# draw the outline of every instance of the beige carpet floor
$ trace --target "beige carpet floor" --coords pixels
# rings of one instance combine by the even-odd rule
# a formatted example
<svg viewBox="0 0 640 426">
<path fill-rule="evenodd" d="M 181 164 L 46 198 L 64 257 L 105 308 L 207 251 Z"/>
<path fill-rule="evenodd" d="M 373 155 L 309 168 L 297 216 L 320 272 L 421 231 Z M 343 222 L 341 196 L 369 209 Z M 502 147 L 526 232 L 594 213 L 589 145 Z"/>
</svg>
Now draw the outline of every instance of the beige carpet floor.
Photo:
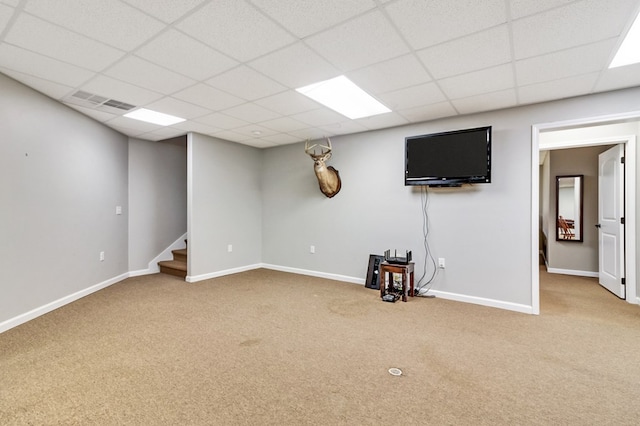
<svg viewBox="0 0 640 426">
<path fill-rule="evenodd" d="M 256 270 L 192 284 L 165 274 L 131 278 L 8 331 L 0 335 L 0 425 L 604 425 L 636 425 L 640 423 L 640 307 L 623 302 L 598 286 L 596 279 L 541 274 L 541 315 L 535 316 L 440 299 L 412 298 L 408 303 L 381 303 L 377 292 L 357 285 L 267 270 Z M 397 378 L 387 371 L 395 366 L 404 373 Z"/>
</svg>

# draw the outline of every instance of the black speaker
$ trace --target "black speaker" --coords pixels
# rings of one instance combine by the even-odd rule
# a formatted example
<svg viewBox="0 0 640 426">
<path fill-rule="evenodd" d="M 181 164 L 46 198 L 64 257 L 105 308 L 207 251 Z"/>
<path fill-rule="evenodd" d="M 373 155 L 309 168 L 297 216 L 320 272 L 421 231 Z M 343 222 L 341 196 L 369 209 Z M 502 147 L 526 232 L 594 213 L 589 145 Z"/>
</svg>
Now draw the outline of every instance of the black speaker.
<svg viewBox="0 0 640 426">
<path fill-rule="evenodd" d="M 369 260 L 367 276 L 365 283 L 365 287 L 378 290 L 380 289 L 380 264 L 384 261 L 384 257 L 380 255 L 375 255 L 371 254 L 369 257 Z"/>
</svg>

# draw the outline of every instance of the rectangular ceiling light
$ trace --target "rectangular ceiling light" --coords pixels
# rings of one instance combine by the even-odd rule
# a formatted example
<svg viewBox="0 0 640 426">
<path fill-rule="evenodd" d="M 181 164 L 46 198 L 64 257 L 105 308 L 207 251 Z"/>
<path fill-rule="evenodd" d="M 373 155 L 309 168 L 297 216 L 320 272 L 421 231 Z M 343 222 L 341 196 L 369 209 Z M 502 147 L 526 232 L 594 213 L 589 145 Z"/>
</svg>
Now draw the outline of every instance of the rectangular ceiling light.
<svg viewBox="0 0 640 426">
<path fill-rule="evenodd" d="M 125 117 L 142 121 L 163 126 L 168 126 L 185 121 L 185 119 L 167 114 L 162 113 L 151 110 L 141 108 L 123 115 Z"/>
<path fill-rule="evenodd" d="M 613 68 L 632 64 L 640 62 L 640 15 L 639 13 L 627 34 L 610 65 L 609 68 Z"/>
<path fill-rule="evenodd" d="M 303 94 L 345 116 L 351 119 L 361 118 L 375 115 L 390 112 L 391 110 L 376 100 L 344 76 L 340 76 L 332 79 L 316 83 L 296 89 L 299 93 Z"/>
</svg>

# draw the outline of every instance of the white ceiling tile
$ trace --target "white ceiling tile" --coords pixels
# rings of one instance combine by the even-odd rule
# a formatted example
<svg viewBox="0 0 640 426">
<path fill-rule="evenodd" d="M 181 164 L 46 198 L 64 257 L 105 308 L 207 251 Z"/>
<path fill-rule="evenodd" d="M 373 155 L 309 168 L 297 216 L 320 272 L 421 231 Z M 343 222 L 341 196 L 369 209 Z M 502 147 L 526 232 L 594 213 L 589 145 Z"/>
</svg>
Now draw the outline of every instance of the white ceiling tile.
<svg viewBox="0 0 640 426">
<path fill-rule="evenodd" d="M 188 132 L 189 131 L 207 135 L 215 133 L 223 130 L 223 129 L 190 120 L 172 125 L 172 127 L 183 130 Z"/>
<path fill-rule="evenodd" d="M 541 12 L 576 1 L 577 0 L 538 0 L 534 1 L 528 0 L 509 0 L 510 8 L 510 15 L 512 19 L 515 19 Z"/>
<path fill-rule="evenodd" d="M 640 63 L 627 66 L 604 70 L 595 88 L 598 91 L 615 90 L 629 87 L 640 86 Z"/>
<path fill-rule="evenodd" d="M 5 38 L 6 42 L 65 62 L 95 71 L 100 71 L 120 58 L 124 56 L 124 52 L 62 28 L 26 14 L 21 14 L 13 25 Z"/>
<path fill-rule="evenodd" d="M 11 7 L 0 4 L 0 27 L 1 29 L 5 29 L 13 15 L 15 9 L 11 8 Z"/>
<path fill-rule="evenodd" d="M 260 123 L 260 125 L 271 129 L 275 131 L 282 132 L 287 132 L 292 131 L 299 130 L 307 126 L 301 122 L 289 117 L 281 117 L 272 120 L 268 120 Z"/>
<path fill-rule="evenodd" d="M 133 85 L 102 75 L 98 75 L 87 83 L 81 86 L 79 89 L 92 93 L 134 105 L 141 106 L 160 99 L 163 95 L 159 93 Z"/>
<path fill-rule="evenodd" d="M 515 65 L 518 84 L 526 85 L 578 75 L 597 71 L 603 68 L 607 64 L 612 50 L 615 46 L 615 40 L 608 40 L 603 42 L 590 44 L 545 55 L 517 61 Z"/>
<path fill-rule="evenodd" d="M 248 122 L 258 123 L 264 121 L 271 120 L 280 117 L 280 115 L 272 111 L 253 103 L 247 103 L 224 110 L 224 113 Z"/>
<path fill-rule="evenodd" d="M 262 139 L 268 142 L 278 145 L 284 145 L 296 143 L 302 141 L 298 137 L 285 133 L 281 133 L 271 136 L 263 137 Z"/>
<path fill-rule="evenodd" d="M 416 53 L 435 79 L 439 79 L 506 63 L 511 61 L 511 47 L 507 25 L 500 26 L 422 50 Z"/>
<path fill-rule="evenodd" d="M 162 23 L 136 9 L 117 0 L 82 1 L 72 0 L 29 0 L 24 7 L 26 11 L 47 20 L 115 47 L 126 50 L 135 48 L 159 32 L 163 27 Z"/>
<path fill-rule="evenodd" d="M 210 110 L 173 98 L 166 97 L 162 99 L 145 106 L 145 108 L 186 119 L 190 119 L 200 117 L 209 114 Z"/>
<path fill-rule="evenodd" d="M 338 123 L 344 121 L 345 117 L 335 112 L 326 108 L 323 108 L 315 110 L 309 111 L 293 115 L 292 118 L 299 121 L 303 122 L 312 126 L 323 126 L 334 123 Z"/>
<path fill-rule="evenodd" d="M 99 110 L 88 108 L 71 104 L 64 104 L 69 107 L 78 111 L 85 115 L 86 115 L 100 122 L 106 122 L 114 119 L 117 115 L 106 112 Z"/>
<path fill-rule="evenodd" d="M 414 123 L 432 120 L 439 118 L 453 116 L 457 115 L 457 111 L 453 107 L 450 102 L 442 102 L 437 104 L 416 107 L 398 111 L 398 112 L 410 122 Z"/>
<path fill-rule="evenodd" d="M 347 77 L 368 93 L 374 95 L 428 82 L 432 79 L 421 63 L 416 58 L 413 54 L 408 54 L 397 58 L 372 65 L 353 72 L 347 73 Z"/>
<path fill-rule="evenodd" d="M 460 114 L 467 114 L 475 112 L 488 111 L 517 106 L 517 98 L 515 89 L 509 89 L 502 91 L 494 92 L 451 101 L 453 105 Z"/>
<path fill-rule="evenodd" d="M 15 47 L 5 43 L 0 45 L 0 65 L 9 69 L 61 84 L 73 87 L 78 86 L 93 76 L 93 72 L 53 59 L 43 56 L 27 50 Z"/>
<path fill-rule="evenodd" d="M 182 75 L 166 69 L 134 56 L 129 56 L 124 59 L 106 71 L 105 74 L 114 78 L 151 90 L 167 95 L 185 88 L 195 83 L 195 81 Z"/>
<path fill-rule="evenodd" d="M 543 102 L 555 99 L 577 96 L 582 94 L 591 92 L 598 78 L 599 73 L 590 73 L 576 76 L 519 87 L 518 92 L 519 104 L 526 104 Z M 638 78 L 638 83 L 640 83 L 640 78 Z"/>
<path fill-rule="evenodd" d="M 305 96 L 295 91 L 291 90 L 285 92 L 255 101 L 255 103 L 266 108 L 286 116 L 319 108 L 319 104 Z"/>
<path fill-rule="evenodd" d="M 364 132 L 368 129 L 360 124 L 356 121 L 349 120 L 337 123 L 333 123 L 326 125 L 317 126 L 319 129 L 324 130 L 329 134 L 335 135 L 336 134 L 348 134 Z"/>
<path fill-rule="evenodd" d="M 472 72 L 458 76 L 445 79 L 439 81 L 440 86 L 449 99 L 458 99 L 491 92 L 509 89 L 514 87 L 514 78 L 511 64 L 506 64 L 479 71 Z"/>
<path fill-rule="evenodd" d="M 353 70 L 396 57 L 409 52 L 409 48 L 381 12 L 375 11 L 349 21 L 336 27 L 305 39 L 308 45 L 337 67 L 344 71 Z"/>
<path fill-rule="evenodd" d="M 533 16 L 514 21 L 512 26 L 514 50 L 516 59 L 520 59 L 544 54 L 619 36 L 637 6 L 637 0 L 617 0 L 615 7 L 609 2 L 594 0 L 583 0 Z"/>
<path fill-rule="evenodd" d="M 286 90 L 286 88 L 280 84 L 258 72 L 246 66 L 240 66 L 208 80 L 205 82 L 208 84 L 219 89 L 231 92 L 238 96 L 248 100 L 253 100 L 269 96 Z"/>
<path fill-rule="evenodd" d="M 187 133 L 184 131 L 176 128 L 169 126 L 171 127 L 163 127 L 159 129 L 140 135 L 142 137 L 146 139 L 157 141 L 176 137 L 185 135 Z"/>
<path fill-rule="evenodd" d="M 250 66 L 286 86 L 293 89 L 305 86 L 320 81 L 326 80 L 335 77 L 340 74 L 338 70 L 317 54 L 302 43 L 298 43 L 267 55 L 249 63 Z"/>
<path fill-rule="evenodd" d="M 180 32 L 173 30 L 168 30 L 147 44 L 136 51 L 136 55 L 156 64 L 197 80 L 203 80 L 225 71 L 237 65 L 237 61 Z"/>
<path fill-rule="evenodd" d="M 276 144 L 267 140 L 260 138 L 262 139 L 249 139 L 241 141 L 241 143 L 245 145 L 250 146 L 257 148 L 268 148 L 276 146 Z"/>
<path fill-rule="evenodd" d="M 167 23 L 172 23 L 193 9 L 207 0 L 182 0 L 178 1 L 172 0 L 122 0 L 154 17 Z"/>
<path fill-rule="evenodd" d="M 211 126 L 222 129 L 227 130 L 248 125 L 250 123 L 246 121 L 221 113 L 216 112 L 199 118 L 195 119 L 195 121 Z"/>
<path fill-rule="evenodd" d="M 213 135 L 215 137 L 226 140 L 236 142 L 241 142 L 241 143 L 248 140 L 254 140 L 251 137 L 244 135 L 228 130 L 223 130 L 225 131 L 218 132 Z"/>
<path fill-rule="evenodd" d="M 138 132 L 143 133 L 154 131 L 164 126 L 157 125 L 137 120 L 122 116 L 116 116 L 116 117 L 106 122 L 109 125 L 111 125 L 126 129 L 132 129 Z"/>
<path fill-rule="evenodd" d="M 0 72 L 40 92 L 54 99 L 61 99 L 73 91 L 72 87 L 60 84 L 29 75 L 24 73 L 15 71 L 2 67 L 0 67 Z"/>
<path fill-rule="evenodd" d="M 445 96 L 434 82 L 432 82 L 421 85 L 402 89 L 377 96 L 382 102 L 384 104 L 393 111 L 415 107 L 421 105 L 438 103 L 445 100 Z"/>
<path fill-rule="evenodd" d="M 178 28 L 209 45 L 240 61 L 247 61 L 296 41 L 293 37 L 278 25 L 266 17 L 260 12 L 245 2 L 236 0 L 215 0 L 177 24 Z M 242 25 L 238 25 L 241 21 Z"/>
<path fill-rule="evenodd" d="M 335 136 L 332 134 L 327 134 L 324 130 L 312 127 L 311 127 L 297 131 L 289 132 L 289 134 L 295 137 L 300 141 L 321 139 L 330 136 Z"/>
<path fill-rule="evenodd" d="M 397 27 L 414 49 L 419 49 L 431 46 L 453 39 L 480 31 L 507 22 L 505 0 L 484 0 L 430 1 L 400 0 L 385 7 Z"/>
<path fill-rule="evenodd" d="M 335 0 L 295 0 L 295 6 L 290 3 L 279 0 L 250 0 L 254 4 L 298 37 L 303 38 L 337 24 L 359 14 L 376 7 L 375 3 L 371 0 L 352 0 L 336 2 Z"/>
<path fill-rule="evenodd" d="M 354 120 L 364 127 L 371 130 L 398 126 L 403 125 L 409 123 L 406 119 L 397 113 L 395 112 L 391 112 L 387 113 Z"/>
<path fill-rule="evenodd" d="M 244 103 L 244 100 L 225 92 L 219 90 L 205 84 L 197 84 L 172 95 L 172 97 L 179 99 L 214 110 L 221 110 L 235 106 Z"/>
<path fill-rule="evenodd" d="M 263 126 L 255 124 L 251 124 L 243 127 L 237 127 L 233 129 L 234 132 L 240 134 L 256 139 L 260 139 L 266 136 L 271 136 L 277 134 L 278 132 Z"/>
</svg>

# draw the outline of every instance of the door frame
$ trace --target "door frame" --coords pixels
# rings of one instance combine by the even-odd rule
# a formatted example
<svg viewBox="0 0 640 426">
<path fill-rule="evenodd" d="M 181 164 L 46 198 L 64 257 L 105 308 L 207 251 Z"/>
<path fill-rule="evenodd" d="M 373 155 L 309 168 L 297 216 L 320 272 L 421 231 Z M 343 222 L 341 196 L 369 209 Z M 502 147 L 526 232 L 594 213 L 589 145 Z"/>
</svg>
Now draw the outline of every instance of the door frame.
<svg viewBox="0 0 640 426">
<path fill-rule="evenodd" d="M 636 174 L 636 135 L 621 135 L 589 140 L 576 141 L 562 144 L 553 144 L 553 146 L 540 146 L 539 139 L 540 132 L 609 124 L 617 124 L 630 121 L 640 121 L 640 111 L 630 113 L 538 124 L 532 126 L 531 201 L 531 275 L 532 279 L 531 288 L 532 314 L 540 314 L 539 263 L 539 164 L 540 149 L 556 149 L 598 145 L 625 143 L 625 151 L 625 252 L 626 301 L 635 304 L 639 304 L 636 293 Z"/>
</svg>

